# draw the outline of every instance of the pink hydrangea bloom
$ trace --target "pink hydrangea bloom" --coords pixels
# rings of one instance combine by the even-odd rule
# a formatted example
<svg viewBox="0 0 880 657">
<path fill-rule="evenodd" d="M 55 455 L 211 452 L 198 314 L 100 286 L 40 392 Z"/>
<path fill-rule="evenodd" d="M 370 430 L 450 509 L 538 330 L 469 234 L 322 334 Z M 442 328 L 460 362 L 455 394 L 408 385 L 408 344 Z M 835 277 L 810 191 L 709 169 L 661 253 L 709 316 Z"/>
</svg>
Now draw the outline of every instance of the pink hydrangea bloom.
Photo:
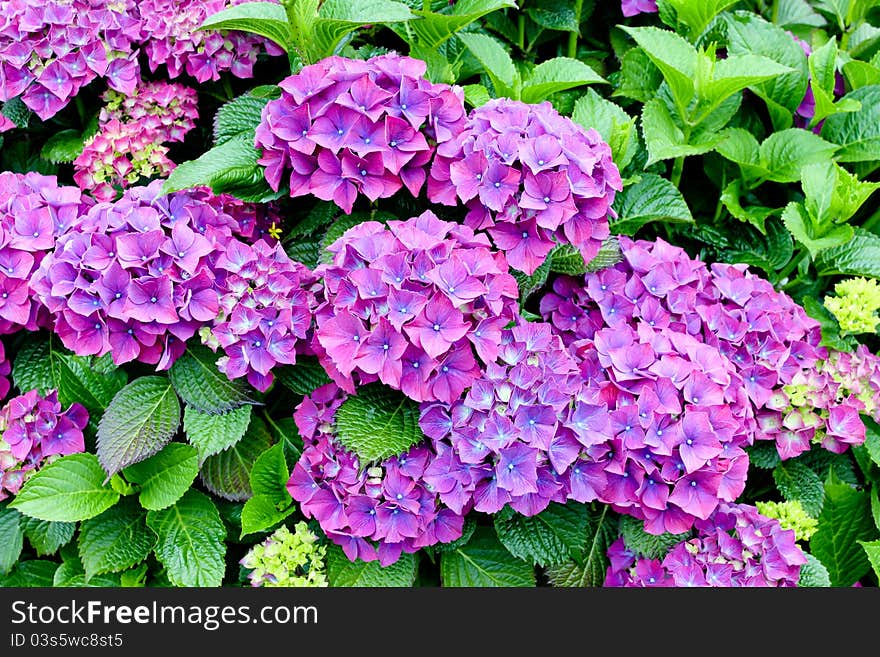
<svg viewBox="0 0 880 657">
<path fill-rule="evenodd" d="M 463 126 L 465 115 L 462 88 L 430 83 L 425 77 L 426 64 L 420 60 L 388 53 L 365 61 L 333 56 L 305 68 L 281 82 L 282 96 L 266 105 L 256 135 L 256 146 L 262 153 L 260 163 L 266 166 L 266 180 L 276 191 L 287 180 L 291 196 L 312 195 L 335 203 L 349 214 L 357 198 L 361 193 L 371 201 L 391 196 L 404 187 L 416 197 L 425 182 L 427 169 L 436 145 L 450 140 Z"/>
<path fill-rule="evenodd" d="M 9 400 L 0 411 L 0 501 L 16 495 L 26 480 L 43 466 L 62 456 L 80 452 L 85 450 L 83 431 L 89 421 L 88 411 L 76 402 L 63 412 L 55 389 L 44 396 L 40 395 L 36 389 Z"/>
<path fill-rule="evenodd" d="M 608 217 L 616 192 L 622 190 L 622 182 L 609 147 L 594 129 L 584 129 L 557 112 L 549 102 L 531 105 L 508 99 L 495 99 L 471 111 L 464 127 L 452 140 L 439 146 L 428 179 L 428 196 L 431 201 L 450 205 L 465 202 L 469 210 L 464 222 L 475 230 L 487 230 L 513 267 L 530 275 L 538 268 L 556 243 L 569 243 L 578 248 L 587 262 L 595 256 L 603 239 L 609 235 Z"/>
<path fill-rule="evenodd" d="M 115 120 L 122 124 L 135 122 L 140 130 L 155 134 L 157 142 L 182 142 L 187 133 L 195 127 L 195 121 L 199 118 L 197 93 L 195 89 L 180 84 L 157 81 L 140 84 L 131 96 L 109 89 L 101 96 L 104 103 L 99 115 L 99 124 L 103 126 Z"/>
<path fill-rule="evenodd" d="M 658 6 L 656 0 L 621 0 L 621 9 L 624 17 L 631 17 L 643 13 L 656 13 L 658 10 Z"/>
</svg>

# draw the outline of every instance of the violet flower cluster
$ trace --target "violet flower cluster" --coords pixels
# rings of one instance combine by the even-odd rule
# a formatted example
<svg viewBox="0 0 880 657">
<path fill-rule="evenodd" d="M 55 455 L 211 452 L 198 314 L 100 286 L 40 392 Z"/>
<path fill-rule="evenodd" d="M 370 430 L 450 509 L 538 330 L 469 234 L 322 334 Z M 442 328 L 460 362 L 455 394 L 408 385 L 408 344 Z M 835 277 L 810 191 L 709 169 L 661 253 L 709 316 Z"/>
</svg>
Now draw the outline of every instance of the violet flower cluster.
<svg viewBox="0 0 880 657">
<path fill-rule="evenodd" d="M 213 262 L 225 249 L 238 227 L 233 217 L 221 211 L 222 204 L 206 190 L 197 189 L 160 196 L 161 181 L 155 181 L 146 187 L 131 188 L 116 203 L 99 203 L 82 216 L 76 226 L 57 241 L 55 251 L 43 259 L 30 284 L 40 300 L 54 316 L 54 330 L 66 347 L 79 355 L 101 355 L 110 352 L 116 365 L 137 359 L 165 370 L 185 349 L 185 342 L 206 323 L 215 320 L 220 309 Z"/>
<path fill-rule="evenodd" d="M 282 96 L 266 104 L 256 134 L 256 147 L 263 152 L 259 162 L 266 166 L 265 175 L 270 186 L 277 191 L 287 175 L 291 196 L 312 195 L 335 203 L 349 214 L 360 193 L 371 201 L 392 196 L 404 186 L 416 197 L 427 178 L 427 168 L 437 144 L 449 141 L 461 131 L 465 118 L 462 88 L 430 83 L 425 77 L 426 65 L 423 61 L 391 53 L 365 61 L 333 56 L 308 66 L 281 82 Z"/>
<path fill-rule="evenodd" d="M 76 402 L 63 412 L 55 389 L 42 396 L 36 389 L 9 400 L 0 411 L 0 501 L 17 494 L 26 480 L 44 465 L 61 456 L 81 452 L 85 449 L 83 431 L 89 421 L 88 411 Z"/>
<path fill-rule="evenodd" d="M 88 191 L 97 200 L 107 202 L 114 200 L 121 190 L 156 177 L 166 178 L 175 165 L 168 156 L 168 147 L 159 142 L 159 134 L 145 128 L 141 120 L 123 123 L 114 118 L 100 127 L 99 131 L 85 142 L 83 150 L 73 161 L 74 172 L 73 179 L 83 191 Z"/>
<path fill-rule="evenodd" d="M 475 354 L 486 363 L 494 361 L 499 352 L 502 329 L 514 319 L 517 311 L 517 286 L 502 255 L 492 251 L 487 238 L 462 225 L 439 220 L 432 212 L 428 211 L 406 221 L 389 221 L 387 226 L 375 221 L 364 222 L 348 230 L 328 248 L 333 255 L 332 263 L 319 265 L 315 272 L 324 282 L 323 296 L 315 312 L 317 326 L 312 346 L 325 368 L 343 389 L 353 394 L 355 385 L 379 380 L 415 400 L 454 402 L 482 373 Z"/>
<path fill-rule="evenodd" d="M 264 52 L 270 55 L 279 55 L 284 53 L 278 45 L 263 37 L 240 31 L 202 30 L 198 29 L 206 18 L 244 0 L 231 2 L 227 0 L 140 0 L 138 6 L 142 23 L 143 45 L 150 71 L 155 72 L 161 65 L 165 65 L 170 78 L 176 78 L 185 73 L 201 83 L 218 80 L 224 71 L 240 78 L 251 78 L 259 55 Z"/>
<path fill-rule="evenodd" d="M 48 313 L 33 297 L 29 284 L 32 276 L 46 255 L 54 249 L 56 239 L 70 230 L 89 203 L 75 186 L 58 186 L 56 177 L 30 172 L 24 174 L 0 171 L 0 334 L 9 334 L 22 329 L 32 331 L 49 326 Z"/>
<path fill-rule="evenodd" d="M 661 239 L 650 242 L 619 237 L 624 261 L 613 267 L 580 279 L 562 277 L 554 282 L 554 290 L 542 299 L 542 314 L 551 320 L 568 343 L 590 338 L 605 326 L 614 326 L 623 321 L 630 323 L 640 332 L 659 332 L 670 339 L 675 335 L 689 336 L 715 352 L 709 367 L 727 369 L 732 364 L 736 378 L 725 384 L 728 394 L 744 395 L 759 422 L 746 424 L 749 445 L 754 440 L 774 440 L 781 458 L 790 458 L 791 431 L 780 423 L 765 420 L 764 411 L 778 411 L 784 387 L 796 380 L 796 375 L 812 370 L 828 353 L 820 344 L 820 325 L 786 294 L 775 291 L 768 281 L 749 272 L 746 266 L 715 263 L 708 267 L 703 262 L 690 258 L 684 250 L 670 245 Z"/>
<path fill-rule="evenodd" d="M 426 480 L 426 472 L 432 468 L 437 456 L 428 445 L 416 445 L 402 455 L 391 457 L 375 465 L 362 464 L 356 455 L 346 450 L 334 436 L 333 424 L 336 411 L 348 395 L 335 384 L 331 383 L 318 388 L 297 406 L 293 417 L 304 442 L 303 453 L 292 470 L 287 489 L 306 518 L 315 518 L 328 538 L 341 547 L 350 560 L 378 561 L 384 566 L 397 561 L 403 552 L 412 553 L 423 547 L 455 540 L 462 535 L 464 516 L 446 507 Z"/>
<path fill-rule="evenodd" d="M 622 536 L 608 548 L 610 563 L 604 583 L 604 587 L 795 587 L 798 583 L 801 567 L 808 561 L 796 542 L 794 530 L 782 528 L 779 521 L 762 516 L 755 507 L 745 504 L 723 504 L 710 518 L 696 522 L 693 537 L 678 543 L 661 559 L 651 559 L 638 555 L 627 547 Z"/>
<path fill-rule="evenodd" d="M 137 3 L 133 0 L 121 0 L 111 3 L 93 0 L 0 0 L 0 103 L 18 97 L 43 120 L 49 119 L 66 106 L 79 90 L 98 77 L 106 78 L 112 89 L 131 94 L 140 76 L 136 47 L 141 34 Z"/>
<path fill-rule="evenodd" d="M 507 504 L 523 515 L 532 516 L 546 508 L 552 500 L 563 504 L 568 498 L 583 502 L 598 499 L 595 489 L 605 482 L 601 465 L 591 450 L 607 441 L 605 427 L 595 426 L 598 420 L 608 421 L 594 399 L 585 398 L 578 364 L 548 324 L 520 321 L 513 329 L 504 329 L 497 359 L 487 364 L 485 373 L 477 379 L 463 397 L 452 404 L 428 403 L 422 405 L 420 423 L 422 430 L 432 441 L 437 456 L 425 470 L 424 479 L 438 495 L 442 503 L 461 515 L 472 509 L 490 514 L 498 512 Z"/>
<path fill-rule="evenodd" d="M 181 84 L 157 81 L 140 84 L 130 96 L 109 88 L 102 96 L 104 104 L 99 113 L 99 124 L 102 126 L 114 120 L 120 123 L 136 123 L 142 131 L 152 133 L 158 142 L 182 142 L 187 133 L 195 127 L 195 121 L 199 118 L 197 93 L 195 89 Z"/>
<path fill-rule="evenodd" d="M 210 329 L 211 342 L 216 341 L 225 353 L 217 361 L 218 368 L 232 380 L 246 375 L 249 383 L 261 391 L 266 391 L 275 379 L 270 370 L 278 364 L 295 364 L 298 349 L 307 349 L 306 340 L 316 302 L 314 291 L 309 287 L 316 283 L 316 278 L 308 268 L 288 257 L 280 244 L 272 246 L 260 239 L 253 246 L 237 240 L 229 240 L 224 252 L 217 257 L 213 270 L 219 292 L 219 315 Z"/>
<path fill-rule="evenodd" d="M 622 190 L 622 182 L 610 148 L 593 128 L 585 129 L 557 112 L 549 102 L 530 104 L 503 98 L 493 100 L 471 111 L 464 127 L 450 141 L 439 146 L 430 171 L 427 190 L 430 201 L 450 205 L 463 201 L 469 210 L 464 222 L 476 230 L 487 230 L 512 267 L 531 275 L 540 266 L 556 243 L 568 243 L 577 247 L 586 261 L 592 260 L 609 232 L 608 217 L 616 192 Z"/>
</svg>

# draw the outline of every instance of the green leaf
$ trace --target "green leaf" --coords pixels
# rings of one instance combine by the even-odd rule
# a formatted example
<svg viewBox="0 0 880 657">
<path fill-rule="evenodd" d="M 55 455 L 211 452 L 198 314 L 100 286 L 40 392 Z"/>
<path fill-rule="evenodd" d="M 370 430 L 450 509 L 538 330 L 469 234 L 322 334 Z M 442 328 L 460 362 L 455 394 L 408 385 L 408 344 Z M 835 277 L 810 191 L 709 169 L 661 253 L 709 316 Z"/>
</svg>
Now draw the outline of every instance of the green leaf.
<svg viewBox="0 0 880 657">
<path fill-rule="evenodd" d="M 91 579 L 94 575 L 106 573 L 116 573 L 127 569 L 145 560 L 156 544 L 158 538 L 146 524 L 146 513 L 131 500 L 124 501 L 96 517 L 82 523 L 78 544 L 79 554 L 87 579 Z"/>
<path fill-rule="evenodd" d="M 612 96 L 622 96 L 644 103 L 655 97 L 658 88 L 664 80 L 661 72 L 653 63 L 643 48 L 635 47 L 626 51 L 622 58 L 620 71 L 616 81 L 616 89 L 612 92 Z"/>
<path fill-rule="evenodd" d="M 870 85 L 854 90 L 841 99 L 860 102 L 860 107 L 857 111 L 838 113 L 828 117 L 822 127 L 821 136 L 828 141 L 840 145 L 840 149 L 837 154 L 837 160 L 841 162 L 868 162 L 878 160 L 878 152 L 880 152 L 880 85 Z"/>
<path fill-rule="evenodd" d="M 264 421 L 258 417 L 253 417 L 244 437 L 238 442 L 224 451 L 209 457 L 203 463 L 200 470 L 201 480 L 209 491 L 225 499 L 233 501 L 243 501 L 251 496 L 250 475 L 253 465 L 259 455 L 273 445 L 273 439 Z"/>
<path fill-rule="evenodd" d="M 19 95 L 2 104 L 0 108 L 0 113 L 12 121 L 19 128 L 27 128 L 31 117 L 33 114 L 32 110 L 22 101 Z"/>
<path fill-rule="evenodd" d="M 823 250 L 830 249 L 844 245 L 853 240 L 853 229 L 847 225 L 838 226 L 830 228 L 822 228 L 820 233 L 813 227 L 813 222 L 801 204 L 791 201 L 783 210 L 782 219 L 785 225 L 795 239 L 806 247 L 815 260 Z"/>
<path fill-rule="evenodd" d="M 804 297 L 802 304 L 808 315 L 820 323 L 822 337 L 820 345 L 843 351 L 848 351 L 855 347 L 852 343 L 854 337 L 845 338 L 841 336 L 839 323 L 836 319 L 821 302 L 811 297 Z"/>
<path fill-rule="evenodd" d="M 412 20 L 415 16 L 405 4 L 389 0 L 359 0 L 355 3 L 348 0 L 324 0 L 321 4 L 318 13 L 319 18 L 314 22 L 314 30 L 311 36 L 312 43 L 310 49 L 312 61 L 334 54 L 342 39 L 361 26 L 380 24 L 400 23 Z"/>
<path fill-rule="evenodd" d="M 657 535 L 646 532 L 643 521 L 628 515 L 622 515 L 620 519 L 620 530 L 627 548 L 640 557 L 651 559 L 662 559 L 672 547 L 685 540 L 689 537 L 688 533 L 677 534 L 665 533 Z"/>
<path fill-rule="evenodd" d="M 237 443 L 244 436 L 251 421 L 252 410 L 251 406 L 243 406 L 218 414 L 208 414 L 199 411 L 190 406 L 186 406 L 184 410 L 183 426 L 188 442 L 198 450 L 198 458 L 200 465 L 208 457 L 219 453 Z"/>
<path fill-rule="evenodd" d="M 878 466 L 880 466 L 880 425 L 874 421 L 872 417 L 866 415 L 862 415 L 862 420 L 866 427 L 866 439 L 864 445 L 872 461 Z"/>
<path fill-rule="evenodd" d="M 866 86 L 880 84 L 880 68 L 869 63 L 858 60 L 851 60 L 843 65 L 842 69 L 847 81 L 852 89 L 857 89 Z"/>
<path fill-rule="evenodd" d="M 341 548 L 335 545 L 329 545 L 327 551 L 327 571 L 329 583 L 333 587 L 397 587 L 404 588 L 411 587 L 415 581 L 417 561 L 416 555 L 403 553 L 397 561 L 385 567 L 381 566 L 378 561 L 365 562 L 361 560 L 353 562 L 347 558 Z"/>
<path fill-rule="evenodd" d="M 614 265 L 623 261 L 623 257 L 619 242 L 616 236 L 612 235 L 604 239 L 597 253 L 586 265 L 586 272 L 595 272 Z"/>
<path fill-rule="evenodd" d="M 278 442 L 283 445 L 285 455 L 288 465 L 291 465 L 297 461 L 301 455 L 303 450 L 303 441 L 298 431 L 295 421 L 292 417 L 273 418 L 269 416 L 264 416 L 272 434 Z"/>
<path fill-rule="evenodd" d="M 204 186 L 210 187 L 215 194 L 229 192 L 242 200 L 253 201 L 266 201 L 278 197 L 269 188 L 265 180 L 262 166 L 257 163 L 261 153 L 255 148 L 251 134 L 242 133 L 212 148 L 194 160 L 184 162 L 175 167 L 163 185 L 162 194 Z"/>
<path fill-rule="evenodd" d="M 826 23 L 825 19 L 813 9 L 809 0 L 779 0 L 777 8 L 776 24 L 782 27 L 823 27 Z"/>
<path fill-rule="evenodd" d="M 209 497 L 191 488 L 173 507 L 159 511 L 150 511 L 147 516 L 147 524 L 159 538 L 154 553 L 166 570 L 169 578 L 174 586 L 189 587 L 220 587 L 225 573 L 226 546 L 224 542 L 226 531 L 217 509 Z"/>
<path fill-rule="evenodd" d="M 602 97 L 594 89 L 588 89 L 586 93 L 576 101 L 571 118 L 577 123 L 587 128 L 594 128 L 611 148 L 613 161 L 622 171 L 632 160 L 638 150 L 639 144 L 637 132 L 635 128 L 636 118 L 632 117 L 617 104 Z"/>
<path fill-rule="evenodd" d="M 487 103 L 492 99 L 487 88 L 480 84 L 469 84 L 463 86 L 464 92 L 464 96 L 466 104 L 474 108 L 479 107 Z"/>
<path fill-rule="evenodd" d="M 7 576 L 0 576 L 0 587 L 24 587 L 43 588 L 52 587 L 54 575 L 59 566 L 58 562 L 47 560 L 28 560 L 18 562 Z"/>
<path fill-rule="evenodd" d="M 22 516 L 18 511 L 0 505 L 0 575 L 7 575 L 18 560 L 23 548 L 24 533 L 21 526 Z"/>
<path fill-rule="evenodd" d="M 510 272 L 517 283 L 519 294 L 519 302 L 521 307 L 525 306 L 527 299 L 534 293 L 543 288 L 547 280 L 551 270 L 551 260 L 550 253 L 544 260 L 532 273 L 526 273 L 516 269 L 511 268 Z"/>
<path fill-rule="evenodd" d="M 420 414 L 419 405 L 404 395 L 380 383 L 374 383 L 361 387 L 356 394 L 348 397 L 335 412 L 335 432 L 338 440 L 345 448 L 358 456 L 362 465 L 405 453 L 409 448 L 425 439 L 418 422 Z"/>
<path fill-rule="evenodd" d="M 618 536 L 618 522 L 615 514 L 610 514 L 607 506 L 603 505 L 597 510 L 591 509 L 588 514 L 587 547 L 582 559 L 568 562 L 547 569 L 547 575 L 552 586 L 559 587 L 599 587 L 603 584 L 608 564 L 607 549 Z"/>
<path fill-rule="evenodd" d="M 673 32 L 654 27 L 632 27 L 621 25 L 621 29 L 631 36 L 660 71 L 669 86 L 676 105 L 680 108 L 687 107 L 695 93 L 694 83 L 696 75 L 698 53 L 695 48 L 680 36 Z"/>
<path fill-rule="evenodd" d="M 519 77 L 512 59 L 501 43 L 489 35 L 480 33 L 461 33 L 456 36 L 473 55 L 481 65 L 495 88 L 496 97 L 507 96 L 517 98 L 516 89 Z"/>
<path fill-rule="evenodd" d="M 494 524 L 499 540 L 512 555 L 530 563 L 544 567 L 563 563 L 571 559 L 574 554 L 582 554 L 586 546 L 587 536 L 587 509 L 585 505 L 574 503 L 565 504 L 551 503 L 548 508 L 535 516 L 527 517 L 513 511 L 510 507 L 506 506 L 494 516 Z"/>
<path fill-rule="evenodd" d="M 295 506 L 291 503 L 283 505 L 275 501 L 271 495 L 255 494 L 244 503 L 241 515 L 241 527 L 240 538 L 255 533 L 270 530 L 295 511 Z"/>
<path fill-rule="evenodd" d="M 181 443 L 170 443 L 154 456 L 126 468 L 123 473 L 127 480 L 140 486 L 139 501 L 144 508 L 150 510 L 161 510 L 174 504 L 190 487 L 198 474 L 199 468 L 199 454 L 195 448 Z"/>
<path fill-rule="evenodd" d="M 547 98 L 550 94 L 569 89 L 596 83 L 605 83 L 607 82 L 590 67 L 579 60 L 567 57 L 556 57 L 542 62 L 535 67 L 523 82 L 520 99 L 527 103 L 537 103 Z"/>
<path fill-rule="evenodd" d="M 662 0 L 663 4 L 674 10 L 677 21 L 683 24 L 689 28 L 689 34 L 693 40 L 701 35 L 709 24 L 717 14 L 737 4 L 738 0 L 701 0 L 697 2 L 693 0 Z"/>
<path fill-rule="evenodd" d="M 548 257 L 550 264 L 550 269 L 552 272 L 575 276 L 584 274 L 588 269 L 580 252 L 576 247 L 566 244 L 560 244 L 553 249 Z"/>
<path fill-rule="evenodd" d="M 76 523 L 66 522 L 50 522 L 28 517 L 22 517 L 22 527 L 25 535 L 38 556 L 52 555 L 57 552 L 59 548 L 67 544 L 73 537 L 76 527 Z"/>
<path fill-rule="evenodd" d="M 176 360 L 169 371 L 170 380 L 181 399 L 188 405 L 203 413 L 218 414 L 246 404 L 255 404 L 256 400 L 249 394 L 247 386 L 242 379 L 231 380 L 218 370 L 216 363 L 219 356 L 203 345 L 190 345 L 185 353 Z"/>
<path fill-rule="evenodd" d="M 880 236 L 860 229 L 856 229 L 853 237 L 847 242 L 824 251 L 816 257 L 816 267 L 819 274 L 824 276 L 833 275 L 864 276 L 880 278 Z"/>
<path fill-rule="evenodd" d="M 659 221 L 669 224 L 681 223 L 692 224 L 694 219 L 684 198 L 675 186 L 667 179 L 655 174 L 642 174 L 639 181 L 625 187 L 623 191 L 617 194 L 612 207 L 618 216 L 611 224 L 611 231 L 616 234 L 634 235 L 639 229 L 650 222 Z"/>
<path fill-rule="evenodd" d="M 266 105 L 270 102 L 270 98 L 264 97 L 255 97 L 245 94 L 223 104 L 214 115 L 213 124 L 213 132 L 215 145 L 219 145 L 244 134 L 253 139 L 255 131 L 261 120 L 262 112 Z"/>
<path fill-rule="evenodd" d="M 264 37 L 272 41 L 286 51 L 290 49 L 292 37 L 291 30 L 284 8 L 278 4 L 267 2 L 248 2 L 219 11 L 209 16 L 204 20 L 198 29 L 209 30 L 236 30 L 253 33 Z"/>
<path fill-rule="evenodd" d="M 817 163 L 827 163 L 832 157 L 837 149 L 837 145 L 829 143 L 811 131 L 798 128 L 791 128 L 773 133 L 761 144 L 760 153 L 762 164 L 768 172 L 767 179 L 775 182 L 786 183 L 800 180 L 802 169 L 807 165 Z"/>
<path fill-rule="evenodd" d="M 863 181 L 839 165 L 829 161 L 819 161 L 803 167 L 801 173 L 803 190 L 806 197 L 805 206 L 811 216 L 820 223 L 842 223 L 850 219 L 864 204 L 873 193 L 880 187 L 880 183 Z"/>
<path fill-rule="evenodd" d="M 446 41 L 460 30 L 488 14 L 506 7 L 512 8 L 517 6 L 513 0 L 460 0 L 442 13 L 420 9 L 412 10 L 419 19 L 411 21 L 408 25 L 421 48 L 435 49 Z"/>
<path fill-rule="evenodd" d="M 53 134 L 45 143 L 40 152 L 40 156 L 44 159 L 56 164 L 73 162 L 82 152 L 84 147 L 84 141 L 83 136 L 78 130 L 70 129 L 66 129 Z"/>
<path fill-rule="evenodd" d="M 859 543 L 864 550 L 867 556 L 876 577 L 880 578 L 880 540 L 876 540 L 871 542 L 863 541 L 859 541 Z"/>
<path fill-rule="evenodd" d="M 813 517 L 818 517 L 821 513 L 824 500 L 825 492 L 823 483 L 819 476 L 810 468 L 796 460 L 789 460 L 778 465 L 773 471 L 773 479 L 784 498 L 789 501 L 799 501 L 807 513 Z"/>
<path fill-rule="evenodd" d="M 96 456 L 89 453 L 78 453 L 62 457 L 43 467 L 27 481 L 10 506 L 28 516 L 46 521 L 75 522 L 88 519 L 98 515 L 117 502 L 120 495 L 104 483 L 105 473 Z"/>
<path fill-rule="evenodd" d="M 720 198 L 724 206 L 734 218 L 752 225 L 762 233 L 766 234 L 766 220 L 777 210 L 760 205 L 747 204 L 743 205 L 741 199 L 743 192 L 741 180 L 735 180 L 724 188 Z"/>
<path fill-rule="evenodd" d="M 719 133 L 709 137 L 704 141 L 688 143 L 683 131 L 675 122 L 666 104 L 659 98 L 654 98 L 646 103 L 642 109 L 641 124 L 644 139 L 649 156 L 646 167 L 663 160 L 701 154 L 712 150 L 725 137 Z"/>
<path fill-rule="evenodd" d="M 804 553 L 807 561 L 801 568 L 797 586 L 802 588 L 813 587 L 831 587 L 831 581 L 828 571 L 822 563 L 814 556 L 808 553 Z"/>
<path fill-rule="evenodd" d="M 169 380 L 164 377 L 152 375 L 135 379 L 116 394 L 101 419 L 98 427 L 97 454 L 108 478 L 125 467 L 149 457 L 157 452 L 175 436 L 180 422 L 180 403 Z"/>
<path fill-rule="evenodd" d="M 702 83 L 698 91 L 709 107 L 716 106 L 729 97 L 745 89 L 778 77 L 793 70 L 769 58 L 753 54 L 742 55 L 732 55 L 715 63 L 711 79 Z"/>
<path fill-rule="evenodd" d="M 279 382 L 297 395 L 309 395 L 318 388 L 333 381 L 315 356 L 298 356 L 296 364 L 275 368 L 273 372 Z"/>
<path fill-rule="evenodd" d="M 819 559 L 828 570 L 832 587 L 848 587 L 865 575 L 871 567 L 868 559 L 858 542 L 876 538 L 876 529 L 870 515 L 868 494 L 843 483 L 833 473 L 825 484 L 825 499 L 817 530 L 810 539 L 810 552 Z"/>
<path fill-rule="evenodd" d="M 440 576 L 443 587 L 534 587 L 536 582 L 534 568 L 525 561 L 513 556 L 499 541 L 493 530 L 487 527 L 478 527 L 470 541 L 457 549 L 442 552 L 440 564 Z"/>
<path fill-rule="evenodd" d="M 290 476 L 285 457 L 283 444 L 279 443 L 264 452 L 256 459 L 250 474 L 250 482 L 252 491 L 256 494 L 269 496 L 276 502 L 290 503 L 291 499 L 286 487 Z"/>
</svg>

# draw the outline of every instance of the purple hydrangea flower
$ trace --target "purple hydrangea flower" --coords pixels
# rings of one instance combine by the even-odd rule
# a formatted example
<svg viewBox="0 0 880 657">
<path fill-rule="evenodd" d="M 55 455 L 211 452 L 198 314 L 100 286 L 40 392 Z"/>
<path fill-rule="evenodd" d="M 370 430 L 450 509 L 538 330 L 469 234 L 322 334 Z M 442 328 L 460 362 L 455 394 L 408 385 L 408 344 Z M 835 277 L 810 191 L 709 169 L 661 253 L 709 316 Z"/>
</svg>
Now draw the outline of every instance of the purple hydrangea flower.
<svg viewBox="0 0 880 657">
<path fill-rule="evenodd" d="M 83 431 L 89 420 L 88 411 L 76 402 L 63 412 L 55 389 L 42 396 L 36 389 L 9 400 L 0 411 L 0 501 L 16 495 L 25 481 L 44 465 L 62 456 L 85 451 Z"/>
<path fill-rule="evenodd" d="M 305 444 L 303 452 L 293 469 L 286 488 L 307 518 L 315 518 L 329 539 L 341 546 L 350 560 L 372 561 L 378 559 L 383 566 L 397 561 L 403 552 L 412 553 L 431 545 L 450 542 L 462 536 L 463 515 L 447 507 L 426 481 L 426 472 L 439 459 L 429 445 L 415 445 L 404 454 L 389 458 L 377 464 L 362 464 L 358 457 L 341 446 L 333 434 L 333 422 L 336 411 L 348 395 L 335 384 L 331 383 L 317 389 L 297 406 L 294 417 Z"/>
<path fill-rule="evenodd" d="M 428 181 L 428 197 L 433 202 L 454 205 L 459 201 L 466 202 L 469 211 L 464 222 L 475 230 L 487 230 L 513 267 L 531 275 L 557 242 L 575 245 L 587 261 L 592 260 L 609 231 L 607 218 L 616 192 L 622 190 L 622 182 L 609 147 L 594 129 L 584 129 L 557 112 L 549 102 L 531 105 L 508 99 L 495 99 L 471 111 L 464 126 L 451 141 L 438 146 Z"/>
<path fill-rule="evenodd" d="M 643 13 L 656 13 L 658 10 L 658 6 L 656 0 L 621 0 L 621 9 L 624 17 L 631 17 Z"/>
<path fill-rule="evenodd" d="M 428 211 L 407 221 L 365 222 L 349 230 L 329 247 L 334 261 L 315 269 L 324 282 L 323 298 L 316 309 L 316 328 L 312 345 L 330 374 L 342 388 L 353 394 L 355 385 L 379 380 L 418 401 L 441 400 L 451 404 L 481 373 L 475 355 L 485 361 L 495 360 L 500 344 L 500 328 L 513 320 L 517 309 L 517 286 L 502 255 L 491 251 L 487 239 L 464 226 L 440 220 Z"/>
<path fill-rule="evenodd" d="M 256 146 L 262 153 L 260 163 L 266 165 L 265 176 L 271 187 L 277 191 L 285 178 L 289 181 L 290 194 L 295 197 L 310 194 L 335 203 L 348 214 L 361 193 L 371 201 L 392 196 L 404 186 L 416 197 L 427 178 L 427 167 L 437 144 L 446 142 L 461 130 L 465 117 L 462 88 L 430 83 L 425 77 L 425 62 L 391 53 L 365 61 L 333 56 L 306 67 L 281 82 L 282 96 L 266 105 L 256 135 Z"/>
<path fill-rule="evenodd" d="M 628 548 L 622 536 L 609 547 L 608 554 L 611 564 L 607 570 L 604 587 L 797 587 L 801 568 L 808 560 L 797 544 L 794 531 L 782 528 L 779 521 L 762 516 L 753 505 L 724 503 L 707 519 L 697 521 L 689 537 L 672 547 L 662 559 L 651 559 L 637 554 Z"/>
</svg>

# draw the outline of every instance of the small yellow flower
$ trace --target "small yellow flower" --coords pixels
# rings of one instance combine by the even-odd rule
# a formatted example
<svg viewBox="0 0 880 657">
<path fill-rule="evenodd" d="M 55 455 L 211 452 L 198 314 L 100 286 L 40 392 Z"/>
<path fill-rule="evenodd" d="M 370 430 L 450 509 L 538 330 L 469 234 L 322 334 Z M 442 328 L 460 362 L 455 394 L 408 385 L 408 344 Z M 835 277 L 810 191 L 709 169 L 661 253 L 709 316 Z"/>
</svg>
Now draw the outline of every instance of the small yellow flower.
<svg viewBox="0 0 880 657">
<path fill-rule="evenodd" d="M 281 228 L 277 226 L 274 220 L 268 230 L 269 235 L 275 239 L 280 239 L 282 232 Z"/>
</svg>

